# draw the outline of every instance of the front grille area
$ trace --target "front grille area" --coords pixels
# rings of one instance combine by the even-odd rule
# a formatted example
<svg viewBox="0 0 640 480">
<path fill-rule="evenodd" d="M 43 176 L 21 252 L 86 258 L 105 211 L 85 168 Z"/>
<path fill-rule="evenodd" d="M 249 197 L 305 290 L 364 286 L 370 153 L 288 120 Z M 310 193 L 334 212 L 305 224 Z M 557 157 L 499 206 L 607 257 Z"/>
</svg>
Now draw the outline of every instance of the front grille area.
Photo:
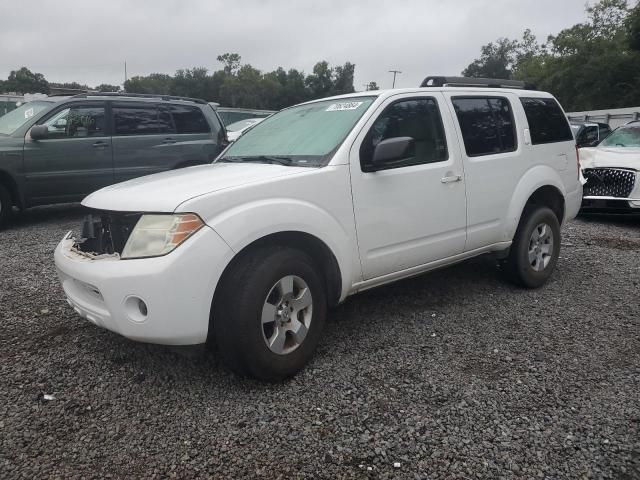
<svg viewBox="0 0 640 480">
<path fill-rule="evenodd" d="M 99 255 L 104 254 L 121 254 L 132 231 L 142 214 L 139 212 L 110 212 L 106 211 L 92 210 L 85 218 L 82 227 L 82 231 L 81 238 L 76 241 L 76 248 L 82 252 Z"/>
<path fill-rule="evenodd" d="M 583 170 L 583 174 L 587 182 L 584 186 L 584 196 L 594 196 L 624 198 L 629 198 L 634 188 L 636 177 L 636 172 L 632 170 L 609 168 L 592 168 Z"/>
</svg>

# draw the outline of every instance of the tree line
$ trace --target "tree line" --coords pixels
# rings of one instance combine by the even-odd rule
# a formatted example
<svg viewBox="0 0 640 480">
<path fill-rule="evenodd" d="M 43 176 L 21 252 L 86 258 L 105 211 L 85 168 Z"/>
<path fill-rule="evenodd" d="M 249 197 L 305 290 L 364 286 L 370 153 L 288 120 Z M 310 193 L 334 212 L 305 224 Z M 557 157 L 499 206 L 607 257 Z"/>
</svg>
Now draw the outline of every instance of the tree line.
<svg viewBox="0 0 640 480">
<path fill-rule="evenodd" d="M 501 38 L 482 47 L 480 57 L 474 61 L 461 73 L 465 76 L 523 80 L 536 85 L 538 89 L 550 92 L 556 96 L 567 111 L 578 111 L 636 106 L 640 105 L 640 4 L 631 7 L 626 0 L 599 0 L 596 4 L 586 6 L 586 21 L 563 30 L 556 35 L 550 35 L 544 43 L 539 42 L 530 30 L 525 30 L 520 40 Z"/>
<path fill-rule="evenodd" d="M 221 69 L 210 73 L 206 67 L 197 67 L 177 70 L 174 75 L 155 73 L 144 76 L 135 76 L 124 82 L 124 91 L 131 93 L 173 95 L 200 98 L 230 107 L 278 110 L 291 105 L 313 99 L 354 92 L 354 81 L 355 65 L 349 62 L 333 67 L 326 61 L 317 62 L 310 74 L 294 69 L 285 70 L 282 66 L 271 72 L 264 73 L 248 64 L 242 64 L 240 55 L 236 53 L 225 53 L 216 59 L 223 64 Z M 56 87 L 113 92 L 120 91 L 120 86 L 103 84 L 92 89 L 86 85 L 75 82 L 69 83 L 49 83 L 42 74 L 31 72 L 26 66 L 11 72 L 7 80 L 0 82 L 0 92 L 35 93 L 50 93 L 52 87 Z M 377 89 L 375 82 L 371 82 L 370 89 Z"/>
<path fill-rule="evenodd" d="M 19 94 L 34 93 L 40 93 L 49 94 L 52 88 L 59 88 L 85 90 L 93 90 L 105 92 L 116 92 L 120 90 L 120 86 L 107 84 L 102 84 L 92 89 L 85 84 L 81 84 L 76 82 L 66 83 L 60 83 L 48 82 L 43 74 L 33 72 L 26 67 L 22 67 L 11 72 L 6 80 L 0 80 L 0 93 L 15 93 Z"/>
<path fill-rule="evenodd" d="M 355 65 L 349 62 L 341 66 L 332 67 L 325 61 L 316 63 L 311 74 L 305 75 L 305 73 L 295 69 L 286 70 L 281 67 L 271 72 L 264 73 L 248 64 L 242 64 L 240 55 L 236 53 L 226 53 L 216 58 L 224 67 L 210 74 L 206 68 L 200 67 L 179 70 L 172 76 L 165 74 L 155 74 L 133 77 L 125 83 L 125 91 L 133 93 L 156 93 L 195 97 L 217 102 L 227 107 L 269 109 L 277 110 L 294 104 L 313 99 L 354 92 L 354 79 Z"/>
</svg>

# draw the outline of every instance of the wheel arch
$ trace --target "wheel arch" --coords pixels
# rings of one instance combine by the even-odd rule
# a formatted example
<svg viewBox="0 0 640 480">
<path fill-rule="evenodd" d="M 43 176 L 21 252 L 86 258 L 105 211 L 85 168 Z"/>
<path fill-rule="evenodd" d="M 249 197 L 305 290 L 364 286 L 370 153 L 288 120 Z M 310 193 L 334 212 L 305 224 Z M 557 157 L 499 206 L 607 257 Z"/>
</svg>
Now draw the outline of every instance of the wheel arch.
<svg viewBox="0 0 640 480">
<path fill-rule="evenodd" d="M 565 188 L 557 172 L 549 166 L 538 166 L 527 173 L 520 181 L 516 188 L 508 213 L 504 238 L 506 240 L 512 240 L 524 214 L 528 209 L 535 205 L 541 205 L 549 207 L 556 215 L 560 224 L 564 221 L 566 211 L 565 198 Z"/>
<path fill-rule="evenodd" d="M 251 242 L 238 251 L 224 269 L 216 286 L 212 300 L 209 330 L 210 334 L 214 331 L 213 324 L 215 320 L 213 314 L 216 302 L 220 301 L 222 289 L 229 274 L 238 263 L 250 253 L 258 249 L 277 246 L 295 248 L 309 255 L 322 272 L 326 287 L 329 306 L 336 306 L 342 298 L 343 280 L 341 269 L 337 257 L 328 245 L 318 237 L 309 233 L 300 231 L 280 231 L 263 236 Z"/>
<path fill-rule="evenodd" d="M 8 190 L 12 200 L 13 205 L 17 206 L 22 209 L 24 207 L 24 200 L 22 196 L 16 180 L 11 174 L 3 170 L 0 170 L 0 183 Z"/>
</svg>

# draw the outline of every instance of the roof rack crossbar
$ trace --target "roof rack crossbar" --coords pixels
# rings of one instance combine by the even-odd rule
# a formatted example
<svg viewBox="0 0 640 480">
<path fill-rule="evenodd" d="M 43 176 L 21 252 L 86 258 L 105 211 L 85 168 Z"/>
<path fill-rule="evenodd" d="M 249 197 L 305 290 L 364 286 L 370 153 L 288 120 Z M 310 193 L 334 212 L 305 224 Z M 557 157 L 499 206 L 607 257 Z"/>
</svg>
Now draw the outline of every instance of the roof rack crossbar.
<svg viewBox="0 0 640 480">
<path fill-rule="evenodd" d="M 419 87 L 472 87 L 495 88 L 502 88 L 528 90 L 536 90 L 535 85 L 522 81 L 502 79 L 476 78 L 466 77 L 427 76 Z"/>
<path fill-rule="evenodd" d="M 85 93 L 72 96 L 71 98 L 85 98 L 98 96 L 107 97 L 126 97 L 139 98 L 160 99 L 166 101 L 187 101 L 202 104 L 207 104 L 206 100 L 188 97 L 157 94 L 143 94 L 137 93 L 115 92 L 92 92 L 90 93 Z"/>
</svg>

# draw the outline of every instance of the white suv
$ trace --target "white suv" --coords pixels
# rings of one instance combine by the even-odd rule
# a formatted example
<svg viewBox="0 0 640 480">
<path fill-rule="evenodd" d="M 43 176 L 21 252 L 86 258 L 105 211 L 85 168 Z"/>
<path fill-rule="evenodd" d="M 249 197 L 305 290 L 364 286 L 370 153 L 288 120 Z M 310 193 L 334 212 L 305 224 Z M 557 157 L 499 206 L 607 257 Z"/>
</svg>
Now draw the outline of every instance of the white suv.
<svg viewBox="0 0 640 480">
<path fill-rule="evenodd" d="M 576 216 L 582 199 L 574 139 L 563 111 L 551 94 L 527 90 L 448 86 L 358 93 L 310 102 L 285 109 L 255 126 L 222 153 L 215 163 L 140 178 L 99 190 L 82 201 L 91 211 L 80 236 L 67 235 L 55 250 L 55 261 L 68 302 L 83 318 L 134 340 L 173 345 L 190 345 L 213 341 L 233 371 L 270 381 L 293 375 L 308 362 L 320 338 L 328 307 L 337 305 L 351 294 L 487 253 L 497 253 L 510 277 L 522 286 L 533 288 L 543 285 L 555 267 L 560 248 L 560 224 Z"/>
</svg>

